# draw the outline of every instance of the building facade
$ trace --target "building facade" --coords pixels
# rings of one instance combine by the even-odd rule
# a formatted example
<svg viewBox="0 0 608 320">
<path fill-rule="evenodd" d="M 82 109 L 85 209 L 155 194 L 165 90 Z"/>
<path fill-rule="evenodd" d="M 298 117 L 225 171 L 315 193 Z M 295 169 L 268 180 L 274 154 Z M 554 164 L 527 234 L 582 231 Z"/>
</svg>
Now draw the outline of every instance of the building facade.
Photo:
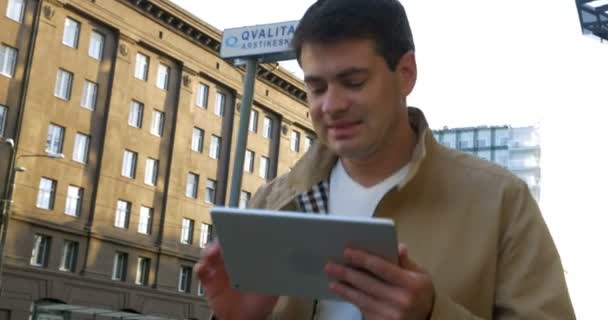
<svg viewBox="0 0 608 320">
<path fill-rule="evenodd" d="M 166 0 L 0 0 L 0 137 L 14 141 L 15 162 L 11 162 L 10 143 L 0 144 L 0 195 L 8 199 L 9 172 L 16 167 L 10 217 L 2 228 L 6 231 L 0 299 L 0 320 L 26 319 L 34 313 L 43 318 L 56 318 L 71 313 L 73 317 L 127 317 L 141 314 L 140 318 L 204 319 L 209 315 L 204 295 L 192 269 L 212 231 L 209 209 L 214 205 L 226 205 L 239 121 L 244 70 L 219 58 L 221 32 Z M 312 141 L 313 135 L 303 82 L 270 63 L 258 69 L 240 202 L 242 206 L 262 183 L 290 170 Z"/>
<path fill-rule="evenodd" d="M 456 149 L 495 163 L 508 169 L 527 183 L 532 194 L 536 200 L 540 201 L 540 183 L 541 175 L 540 160 L 541 154 L 539 129 L 533 126 L 516 128 L 503 126 L 501 127 L 479 127 L 457 128 L 446 128 L 433 131 L 438 142 L 450 148 Z"/>
</svg>

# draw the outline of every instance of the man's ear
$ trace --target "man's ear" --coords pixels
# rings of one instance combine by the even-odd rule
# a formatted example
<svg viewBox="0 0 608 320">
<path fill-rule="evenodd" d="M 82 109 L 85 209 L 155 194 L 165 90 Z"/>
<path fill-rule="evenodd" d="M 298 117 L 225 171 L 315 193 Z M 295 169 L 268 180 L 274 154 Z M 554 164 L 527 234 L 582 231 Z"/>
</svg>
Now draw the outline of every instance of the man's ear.
<svg viewBox="0 0 608 320">
<path fill-rule="evenodd" d="M 408 96 L 413 90 L 415 86 L 417 78 L 417 66 L 414 51 L 407 51 L 400 59 L 396 67 L 396 71 L 400 79 L 401 92 L 404 96 Z"/>
</svg>

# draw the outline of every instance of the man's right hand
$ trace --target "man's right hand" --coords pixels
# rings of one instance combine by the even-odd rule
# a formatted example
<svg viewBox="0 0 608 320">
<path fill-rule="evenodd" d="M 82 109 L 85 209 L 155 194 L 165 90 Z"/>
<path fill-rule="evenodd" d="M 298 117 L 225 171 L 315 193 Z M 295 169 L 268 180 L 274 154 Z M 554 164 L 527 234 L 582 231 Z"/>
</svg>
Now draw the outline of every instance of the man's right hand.
<svg viewBox="0 0 608 320">
<path fill-rule="evenodd" d="M 254 293 L 245 293 L 232 288 L 229 283 L 228 275 L 226 271 L 222 253 L 219 243 L 214 242 L 207 245 L 203 251 L 200 259 L 195 268 L 197 274 L 204 288 L 207 301 L 217 318 L 221 320 L 250 320 L 264 319 L 270 315 L 279 297 L 269 295 Z"/>
</svg>

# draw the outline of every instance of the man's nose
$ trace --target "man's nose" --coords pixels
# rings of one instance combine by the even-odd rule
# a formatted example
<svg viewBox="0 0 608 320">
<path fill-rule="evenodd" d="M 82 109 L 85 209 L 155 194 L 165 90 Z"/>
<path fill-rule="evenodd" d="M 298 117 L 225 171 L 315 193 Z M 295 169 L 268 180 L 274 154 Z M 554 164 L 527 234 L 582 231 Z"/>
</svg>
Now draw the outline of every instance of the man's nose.
<svg viewBox="0 0 608 320">
<path fill-rule="evenodd" d="M 346 93 L 343 89 L 338 86 L 328 86 L 323 103 L 323 113 L 333 114 L 340 113 L 348 109 L 350 104 L 349 99 Z"/>
</svg>

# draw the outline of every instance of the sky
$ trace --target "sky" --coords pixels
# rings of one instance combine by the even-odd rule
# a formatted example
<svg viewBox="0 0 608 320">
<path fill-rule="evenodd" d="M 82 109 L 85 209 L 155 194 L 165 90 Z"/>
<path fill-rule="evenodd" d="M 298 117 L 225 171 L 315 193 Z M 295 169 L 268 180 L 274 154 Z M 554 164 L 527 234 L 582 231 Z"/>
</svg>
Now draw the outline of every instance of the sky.
<svg viewBox="0 0 608 320">
<path fill-rule="evenodd" d="M 402 0 L 414 33 L 418 66 L 418 83 L 407 104 L 423 109 L 432 128 L 487 125 L 539 126 L 541 134 L 541 209 L 559 250 L 567 275 L 568 284 L 578 319 L 600 319 L 604 318 L 608 263 L 608 191 L 608 63 L 608 44 L 581 34 L 575 0 L 521 0 L 499 1 L 475 0 Z M 224 0 L 220 1 L 172 0 L 180 6 L 219 29 L 300 19 L 313 0 Z M 294 61 L 280 64 L 301 77 L 301 71 Z"/>
</svg>

